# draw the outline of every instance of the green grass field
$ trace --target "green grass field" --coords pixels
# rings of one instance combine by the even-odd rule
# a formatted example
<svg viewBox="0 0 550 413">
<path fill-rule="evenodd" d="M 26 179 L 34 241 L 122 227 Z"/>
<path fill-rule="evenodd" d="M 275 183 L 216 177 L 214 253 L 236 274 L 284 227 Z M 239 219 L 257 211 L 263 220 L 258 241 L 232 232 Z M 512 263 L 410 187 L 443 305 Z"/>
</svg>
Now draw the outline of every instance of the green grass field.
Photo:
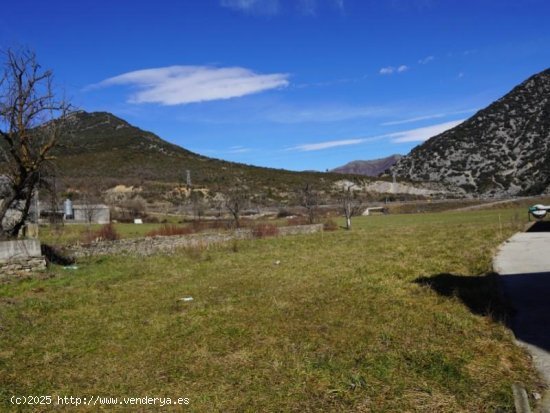
<svg viewBox="0 0 550 413">
<path fill-rule="evenodd" d="M 104 406 L 104 411 L 284 412 L 482 412 L 513 411 L 511 383 L 522 382 L 530 393 L 542 389 L 526 354 L 513 344 L 512 335 L 500 321 L 504 311 L 496 293 L 495 277 L 489 274 L 491 258 L 498 244 L 525 224 L 524 210 L 511 209 L 454 213 L 377 216 L 354 218 L 354 230 L 232 243 L 206 249 L 189 249 L 173 255 L 135 259 L 128 257 L 102 257 L 79 262 L 77 271 L 53 266 L 43 278 L 0 283 L 0 411 L 60 411 L 47 406 L 19 410 L 8 402 L 12 395 L 106 396 L 117 397 L 189 397 L 189 406 Z M 62 411 L 95 411 L 99 409 L 81 406 Z M 194 301 L 179 300 L 190 295 Z"/>
</svg>

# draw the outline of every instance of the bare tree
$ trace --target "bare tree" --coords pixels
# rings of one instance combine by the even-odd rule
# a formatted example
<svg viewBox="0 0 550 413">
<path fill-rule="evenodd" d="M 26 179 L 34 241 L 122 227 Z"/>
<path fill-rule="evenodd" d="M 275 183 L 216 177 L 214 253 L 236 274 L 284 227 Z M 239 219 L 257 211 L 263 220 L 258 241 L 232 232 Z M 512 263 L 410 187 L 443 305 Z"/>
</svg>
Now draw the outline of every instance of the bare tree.
<svg viewBox="0 0 550 413">
<path fill-rule="evenodd" d="M 308 216 L 308 220 L 310 224 L 316 223 L 318 213 L 318 209 L 320 201 L 319 193 L 313 189 L 313 187 L 308 183 L 302 188 L 298 192 L 299 202 L 301 206 L 305 208 Z"/>
<path fill-rule="evenodd" d="M 206 208 L 205 195 L 200 191 L 192 190 L 190 194 L 190 201 L 193 210 L 194 218 L 200 221 L 203 216 L 204 216 Z"/>
<path fill-rule="evenodd" d="M 346 229 L 351 230 L 351 219 L 352 217 L 360 214 L 362 210 L 363 200 L 357 192 L 353 190 L 351 185 L 343 189 L 339 197 L 340 204 L 342 208 L 346 221 Z"/>
<path fill-rule="evenodd" d="M 147 214 L 147 209 L 146 202 L 141 196 L 137 195 L 132 198 L 127 200 L 123 203 L 123 207 L 130 217 L 132 219 L 145 217 Z"/>
<path fill-rule="evenodd" d="M 250 196 L 249 191 L 245 187 L 241 185 L 236 186 L 223 192 L 225 200 L 225 206 L 231 214 L 233 218 L 234 222 L 236 228 L 240 228 L 240 218 L 242 211 L 246 208 L 250 201 Z"/>
<path fill-rule="evenodd" d="M 97 204 L 99 200 L 90 193 L 84 192 L 81 196 L 79 200 L 80 205 L 81 205 L 85 220 L 89 227 L 94 220 L 98 212 L 98 208 Z"/>
<path fill-rule="evenodd" d="M 2 193 L 3 200 L 0 206 L 0 236 L 5 238 L 16 237 L 28 217 L 34 193 L 40 180 L 40 171 L 49 159 L 51 150 L 55 146 L 62 129 L 66 124 L 65 120 L 70 107 L 64 100 L 56 98 L 53 85 L 53 75 L 51 71 L 42 69 L 36 59 L 35 53 L 29 50 L 8 49 L 4 54 L 5 59 L 0 77 L 0 126 L 1 156 L 6 170 Z"/>
</svg>

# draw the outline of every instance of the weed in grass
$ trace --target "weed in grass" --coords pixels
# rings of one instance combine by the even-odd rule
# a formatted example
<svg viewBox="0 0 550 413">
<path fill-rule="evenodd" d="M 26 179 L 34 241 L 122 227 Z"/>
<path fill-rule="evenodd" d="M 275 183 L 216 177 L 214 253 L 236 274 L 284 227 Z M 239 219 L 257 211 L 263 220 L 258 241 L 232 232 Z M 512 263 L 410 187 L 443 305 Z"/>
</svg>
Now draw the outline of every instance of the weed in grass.
<svg viewBox="0 0 550 413">
<path fill-rule="evenodd" d="M 160 227 L 147 233 L 147 236 L 167 236 L 184 235 L 188 235 L 193 233 L 196 231 L 192 228 L 188 227 L 183 227 L 171 224 L 165 224 Z"/>
<path fill-rule="evenodd" d="M 274 225 L 269 223 L 259 223 L 261 224 L 256 224 L 252 229 L 252 234 L 254 238 L 261 238 L 277 236 L 279 233 L 278 227 Z"/>
<path fill-rule="evenodd" d="M 335 231 L 339 229 L 339 227 L 337 223 L 333 220 L 332 219 L 328 219 L 323 222 L 323 230 L 326 231 Z"/>
<path fill-rule="evenodd" d="M 85 233 L 84 240 L 85 243 L 89 243 L 97 241 L 112 241 L 120 239 L 120 236 L 115 227 L 113 223 L 109 223 L 100 227 L 98 230 L 94 231 L 89 230 Z"/>
</svg>

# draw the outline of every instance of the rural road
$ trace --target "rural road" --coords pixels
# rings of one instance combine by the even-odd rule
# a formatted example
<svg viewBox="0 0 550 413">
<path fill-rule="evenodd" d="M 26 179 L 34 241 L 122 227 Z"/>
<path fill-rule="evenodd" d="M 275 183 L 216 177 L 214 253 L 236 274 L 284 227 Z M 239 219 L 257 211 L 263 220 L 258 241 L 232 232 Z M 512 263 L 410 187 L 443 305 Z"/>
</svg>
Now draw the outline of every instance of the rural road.
<svg viewBox="0 0 550 413">
<path fill-rule="evenodd" d="M 493 260 L 493 268 L 500 276 L 504 294 L 516 312 L 509 324 L 519 344 L 525 347 L 532 356 L 534 365 L 549 386 L 550 384 L 550 221 L 541 222 L 536 223 L 528 232 L 515 234 L 502 245 Z M 546 391 L 539 410 L 550 413 L 550 391 Z"/>
</svg>

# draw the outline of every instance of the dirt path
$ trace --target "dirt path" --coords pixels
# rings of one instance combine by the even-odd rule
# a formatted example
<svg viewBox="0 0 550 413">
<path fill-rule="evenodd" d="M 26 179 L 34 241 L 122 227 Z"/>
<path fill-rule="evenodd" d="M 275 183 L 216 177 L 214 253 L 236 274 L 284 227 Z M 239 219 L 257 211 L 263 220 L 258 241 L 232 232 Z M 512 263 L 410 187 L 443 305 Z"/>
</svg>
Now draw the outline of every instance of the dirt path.
<svg viewBox="0 0 550 413">
<path fill-rule="evenodd" d="M 534 231 L 515 234 L 501 246 L 493 261 L 493 268 L 501 277 L 504 294 L 514 308 L 515 313 L 510 325 L 515 335 L 518 344 L 526 348 L 533 358 L 533 364 L 550 387 L 550 232 L 542 231 Z M 550 413 L 550 390 L 547 390 L 543 397 L 539 411 Z"/>
<path fill-rule="evenodd" d="M 491 207 L 497 205 L 509 203 L 523 200 L 528 199 L 530 199 L 530 197 L 524 197 L 520 198 L 512 198 L 501 200 L 490 202 L 483 203 L 475 205 L 454 209 L 453 212 L 467 211 L 483 209 L 489 207 Z"/>
</svg>

